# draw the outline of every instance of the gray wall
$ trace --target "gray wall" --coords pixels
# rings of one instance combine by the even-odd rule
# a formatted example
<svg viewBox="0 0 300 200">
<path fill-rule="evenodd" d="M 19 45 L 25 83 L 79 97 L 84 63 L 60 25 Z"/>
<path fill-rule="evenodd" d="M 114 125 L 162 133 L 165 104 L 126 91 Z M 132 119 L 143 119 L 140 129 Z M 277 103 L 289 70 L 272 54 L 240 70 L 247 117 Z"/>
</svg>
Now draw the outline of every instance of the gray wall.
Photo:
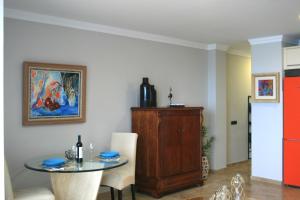
<svg viewBox="0 0 300 200">
<path fill-rule="evenodd" d="M 61 153 L 75 143 L 77 134 L 82 133 L 84 145 L 91 140 L 95 144 L 97 151 L 108 149 L 111 131 L 131 131 L 130 107 L 138 105 L 139 87 L 143 76 L 149 77 L 151 83 L 156 86 L 159 106 L 167 106 L 169 86 L 173 87 L 174 101 L 184 103 L 190 106 L 202 106 L 207 107 L 207 90 L 208 86 L 207 69 L 207 51 L 135 39 L 54 26 L 9 19 L 5 19 L 4 28 L 4 112 L 5 154 L 12 177 L 14 186 L 17 188 L 48 183 L 48 178 L 46 174 L 26 170 L 23 166 L 24 162 L 38 156 L 53 153 Z M 22 127 L 22 61 L 34 61 L 56 63 L 86 65 L 88 69 L 87 78 L 87 122 L 82 124 L 39 126 Z"/>
</svg>

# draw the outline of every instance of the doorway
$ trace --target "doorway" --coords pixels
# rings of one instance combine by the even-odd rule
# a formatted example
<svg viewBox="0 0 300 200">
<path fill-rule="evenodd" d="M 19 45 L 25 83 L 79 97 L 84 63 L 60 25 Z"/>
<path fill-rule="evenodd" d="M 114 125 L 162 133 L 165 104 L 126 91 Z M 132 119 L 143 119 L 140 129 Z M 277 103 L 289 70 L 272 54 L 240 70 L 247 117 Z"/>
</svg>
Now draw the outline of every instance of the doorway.
<svg viewBox="0 0 300 200">
<path fill-rule="evenodd" d="M 227 59 L 227 164 L 235 163 L 243 161 L 249 158 L 248 152 L 249 148 L 248 143 L 249 140 L 248 135 L 248 128 L 250 128 L 248 119 L 252 119 L 249 115 L 249 109 L 248 98 L 251 94 L 251 59 L 250 57 L 233 54 L 228 54 Z"/>
</svg>

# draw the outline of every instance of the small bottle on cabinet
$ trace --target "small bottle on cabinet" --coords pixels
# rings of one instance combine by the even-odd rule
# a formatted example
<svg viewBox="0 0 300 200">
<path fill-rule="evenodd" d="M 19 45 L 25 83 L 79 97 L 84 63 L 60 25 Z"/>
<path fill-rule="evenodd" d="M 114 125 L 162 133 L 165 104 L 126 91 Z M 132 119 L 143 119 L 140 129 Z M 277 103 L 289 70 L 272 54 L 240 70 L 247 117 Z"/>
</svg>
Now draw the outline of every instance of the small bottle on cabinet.
<svg viewBox="0 0 300 200">
<path fill-rule="evenodd" d="M 150 107 L 156 107 L 157 105 L 156 95 L 156 91 L 154 85 L 150 85 Z"/>
<path fill-rule="evenodd" d="M 81 135 L 78 135 L 78 140 L 76 144 L 76 162 L 78 163 L 82 163 L 83 159 L 83 146 L 81 140 Z"/>
</svg>

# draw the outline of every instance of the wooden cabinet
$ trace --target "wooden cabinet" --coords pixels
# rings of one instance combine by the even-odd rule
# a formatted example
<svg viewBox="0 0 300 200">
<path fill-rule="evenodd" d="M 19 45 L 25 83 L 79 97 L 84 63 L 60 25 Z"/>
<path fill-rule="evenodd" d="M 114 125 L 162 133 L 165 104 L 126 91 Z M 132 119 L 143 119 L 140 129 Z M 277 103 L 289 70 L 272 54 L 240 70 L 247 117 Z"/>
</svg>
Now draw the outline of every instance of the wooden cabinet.
<svg viewBox="0 0 300 200">
<path fill-rule="evenodd" d="M 139 191 L 148 193 L 155 197 L 160 197 L 164 194 L 198 184 L 202 184 L 202 168 L 201 164 L 202 146 L 202 140 L 200 132 L 202 117 L 202 107 L 184 107 L 182 108 L 132 108 L 132 131 L 139 135 L 137 145 L 136 168 L 136 186 Z"/>
<path fill-rule="evenodd" d="M 284 48 L 284 70 L 293 69 L 300 69 L 300 46 L 294 46 L 292 47 L 288 47 Z"/>
</svg>

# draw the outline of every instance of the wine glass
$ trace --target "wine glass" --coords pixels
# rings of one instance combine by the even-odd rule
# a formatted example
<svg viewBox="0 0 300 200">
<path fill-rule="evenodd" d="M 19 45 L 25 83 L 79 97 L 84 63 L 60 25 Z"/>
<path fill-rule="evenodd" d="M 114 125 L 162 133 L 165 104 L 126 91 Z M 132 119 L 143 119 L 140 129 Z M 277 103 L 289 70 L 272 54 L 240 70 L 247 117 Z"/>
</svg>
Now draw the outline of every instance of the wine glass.
<svg viewBox="0 0 300 200">
<path fill-rule="evenodd" d="M 89 143 L 88 152 L 88 159 L 89 161 L 93 161 L 94 159 L 94 155 L 95 157 L 94 153 L 95 154 L 94 144 L 93 143 Z"/>
</svg>

